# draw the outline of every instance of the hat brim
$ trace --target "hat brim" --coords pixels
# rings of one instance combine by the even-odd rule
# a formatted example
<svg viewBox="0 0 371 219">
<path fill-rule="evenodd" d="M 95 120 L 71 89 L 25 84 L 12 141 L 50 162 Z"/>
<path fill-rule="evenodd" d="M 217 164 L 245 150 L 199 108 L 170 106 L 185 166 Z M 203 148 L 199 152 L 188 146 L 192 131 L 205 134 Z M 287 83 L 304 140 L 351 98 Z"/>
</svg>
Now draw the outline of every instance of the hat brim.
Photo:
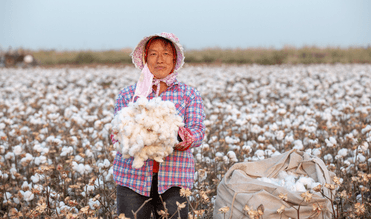
<svg viewBox="0 0 371 219">
<path fill-rule="evenodd" d="M 171 41 L 173 44 L 176 50 L 177 56 L 176 65 L 175 63 L 174 71 L 176 71 L 180 69 L 184 64 L 184 53 L 182 45 L 180 44 L 178 39 L 174 34 L 168 33 L 162 33 L 160 34 L 156 34 L 143 38 L 135 48 L 131 54 L 133 65 L 134 63 L 135 67 L 141 70 L 143 69 L 145 64 L 143 58 L 144 51 L 146 43 L 153 37 L 158 36 L 162 37 Z"/>
</svg>

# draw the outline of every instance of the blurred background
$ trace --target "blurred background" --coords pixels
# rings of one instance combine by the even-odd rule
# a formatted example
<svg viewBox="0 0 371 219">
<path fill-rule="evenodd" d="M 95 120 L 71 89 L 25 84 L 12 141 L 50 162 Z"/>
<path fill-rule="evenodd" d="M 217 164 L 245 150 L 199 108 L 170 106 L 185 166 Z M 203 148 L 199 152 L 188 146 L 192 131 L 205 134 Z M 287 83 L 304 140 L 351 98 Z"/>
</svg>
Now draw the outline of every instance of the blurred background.
<svg viewBox="0 0 371 219">
<path fill-rule="evenodd" d="M 86 0 L 74 1 L 70 0 L 58 1 L 37 0 L 33 1 L 20 0 L 16 1 L 2 0 L 0 4 L 0 66 L 7 66 L 77 64 L 131 64 L 130 52 L 143 37 L 154 33 L 171 32 L 177 35 L 186 50 L 186 62 L 191 63 L 283 64 L 338 63 L 371 63 L 371 1 L 363 0 L 332 0 L 324 1 L 266 0 L 260 1 L 238 0 L 221 1 L 217 0 L 210 1 L 190 0 L 182 2 L 166 0 L 162 1 L 122 1 L 116 0 L 104 1 Z"/>
</svg>

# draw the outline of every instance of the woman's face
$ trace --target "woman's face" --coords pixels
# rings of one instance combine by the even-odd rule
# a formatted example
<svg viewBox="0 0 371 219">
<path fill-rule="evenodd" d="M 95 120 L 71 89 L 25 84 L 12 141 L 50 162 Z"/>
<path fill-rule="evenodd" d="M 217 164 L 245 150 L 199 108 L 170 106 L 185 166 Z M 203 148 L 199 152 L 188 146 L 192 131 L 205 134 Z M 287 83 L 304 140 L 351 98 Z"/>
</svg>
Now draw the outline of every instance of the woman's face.
<svg viewBox="0 0 371 219">
<path fill-rule="evenodd" d="M 164 78 L 170 74 L 174 67 L 174 57 L 172 48 L 170 44 L 169 43 L 166 47 L 165 45 L 162 41 L 158 40 L 154 40 L 148 49 L 147 64 L 150 71 L 155 77 L 155 78 L 160 79 Z"/>
</svg>

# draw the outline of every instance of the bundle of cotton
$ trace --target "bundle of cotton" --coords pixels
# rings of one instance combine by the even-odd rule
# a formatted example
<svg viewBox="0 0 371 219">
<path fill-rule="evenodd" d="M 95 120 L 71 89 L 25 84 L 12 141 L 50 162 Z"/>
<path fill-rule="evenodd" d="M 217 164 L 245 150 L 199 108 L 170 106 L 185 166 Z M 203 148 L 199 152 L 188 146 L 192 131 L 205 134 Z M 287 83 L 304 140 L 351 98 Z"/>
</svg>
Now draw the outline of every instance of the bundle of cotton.
<svg viewBox="0 0 371 219">
<path fill-rule="evenodd" d="M 178 143 L 177 138 L 177 134 L 180 127 L 184 126 L 182 118 L 177 114 L 175 106 L 171 101 L 162 101 L 161 98 L 155 98 L 149 101 L 145 98 L 140 98 L 134 103 L 129 103 L 128 107 L 121 109 L 116 115 L 112 121 L 112 130 L 114 134 L 114 138 L 119 141 L 115 145 L 117 150 L 121 152 L 124 158 L 134 157 L 133 166 L 134 168 L 138 168 L 142 167 L 147 159 L 153 159 L 159 162 L 163 162 L 163 158 L 172 153 L 174 145 Z"/>
<path fill-rule="evenodd" d="M 277 178 L 270 178 L 264 177 L 256 179 L 263 182 L 265 182 L 270 183 L 275 185 L 283 187 L 291 191 L 306 192 L 307 190 L 312 191 L 317 186 L 321 184 L 317 182 L 316 183 L 314 179 L 313 178 L 305 176 L 300 176 L 294 173 L 290 172 L 283 171 L 278 174 Z"/>
</svg>

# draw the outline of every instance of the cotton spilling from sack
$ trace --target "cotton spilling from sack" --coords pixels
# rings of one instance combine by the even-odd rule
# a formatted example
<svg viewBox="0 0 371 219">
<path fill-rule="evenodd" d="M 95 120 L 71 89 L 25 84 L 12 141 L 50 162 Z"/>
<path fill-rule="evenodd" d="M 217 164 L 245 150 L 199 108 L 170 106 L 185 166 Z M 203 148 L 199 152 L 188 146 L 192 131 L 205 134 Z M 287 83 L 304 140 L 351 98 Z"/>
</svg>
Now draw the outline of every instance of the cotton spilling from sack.
<svg viewBox="0 0 371 219">
<path fill-rule="evenodd" d="M 305 192 L 308 190 L 310 191 L 321 183 L 316 182 L 313 178 L 305 176 L 301 176 L 297 174 L 290 172 L 282 171 L 278 174 L 277 178 L 266 178 L 268 177 L 257 178 L 257 180 L 268 183 L 283 187 L 293 192 L 297 191 L 298 192 Z"/>
<path fill-rule="evenodd" d="M 121 152 L 124 158 L 134 157 L 133 166 L 135 168 L 141 168 L 147 159 L 152 159 L 158 162 L 163 162 L 163 158 L 167 156 L 173 152 L 173 147 L 178 143 L 177 136 L 179 128 L 184 126 L 183 119 L 177 114 L 175 106 L 171 101 L 162 101 L 160 97 L 149 100 L 145 98 L 140 98 L 134 103 L 129 103 L 128 107 L 122 108 L 116 115 L 112 121 L 112 130 L 114 134 L 114 138 L 119 141 L 115 145 L 117 150 Z"/>
</svg>

